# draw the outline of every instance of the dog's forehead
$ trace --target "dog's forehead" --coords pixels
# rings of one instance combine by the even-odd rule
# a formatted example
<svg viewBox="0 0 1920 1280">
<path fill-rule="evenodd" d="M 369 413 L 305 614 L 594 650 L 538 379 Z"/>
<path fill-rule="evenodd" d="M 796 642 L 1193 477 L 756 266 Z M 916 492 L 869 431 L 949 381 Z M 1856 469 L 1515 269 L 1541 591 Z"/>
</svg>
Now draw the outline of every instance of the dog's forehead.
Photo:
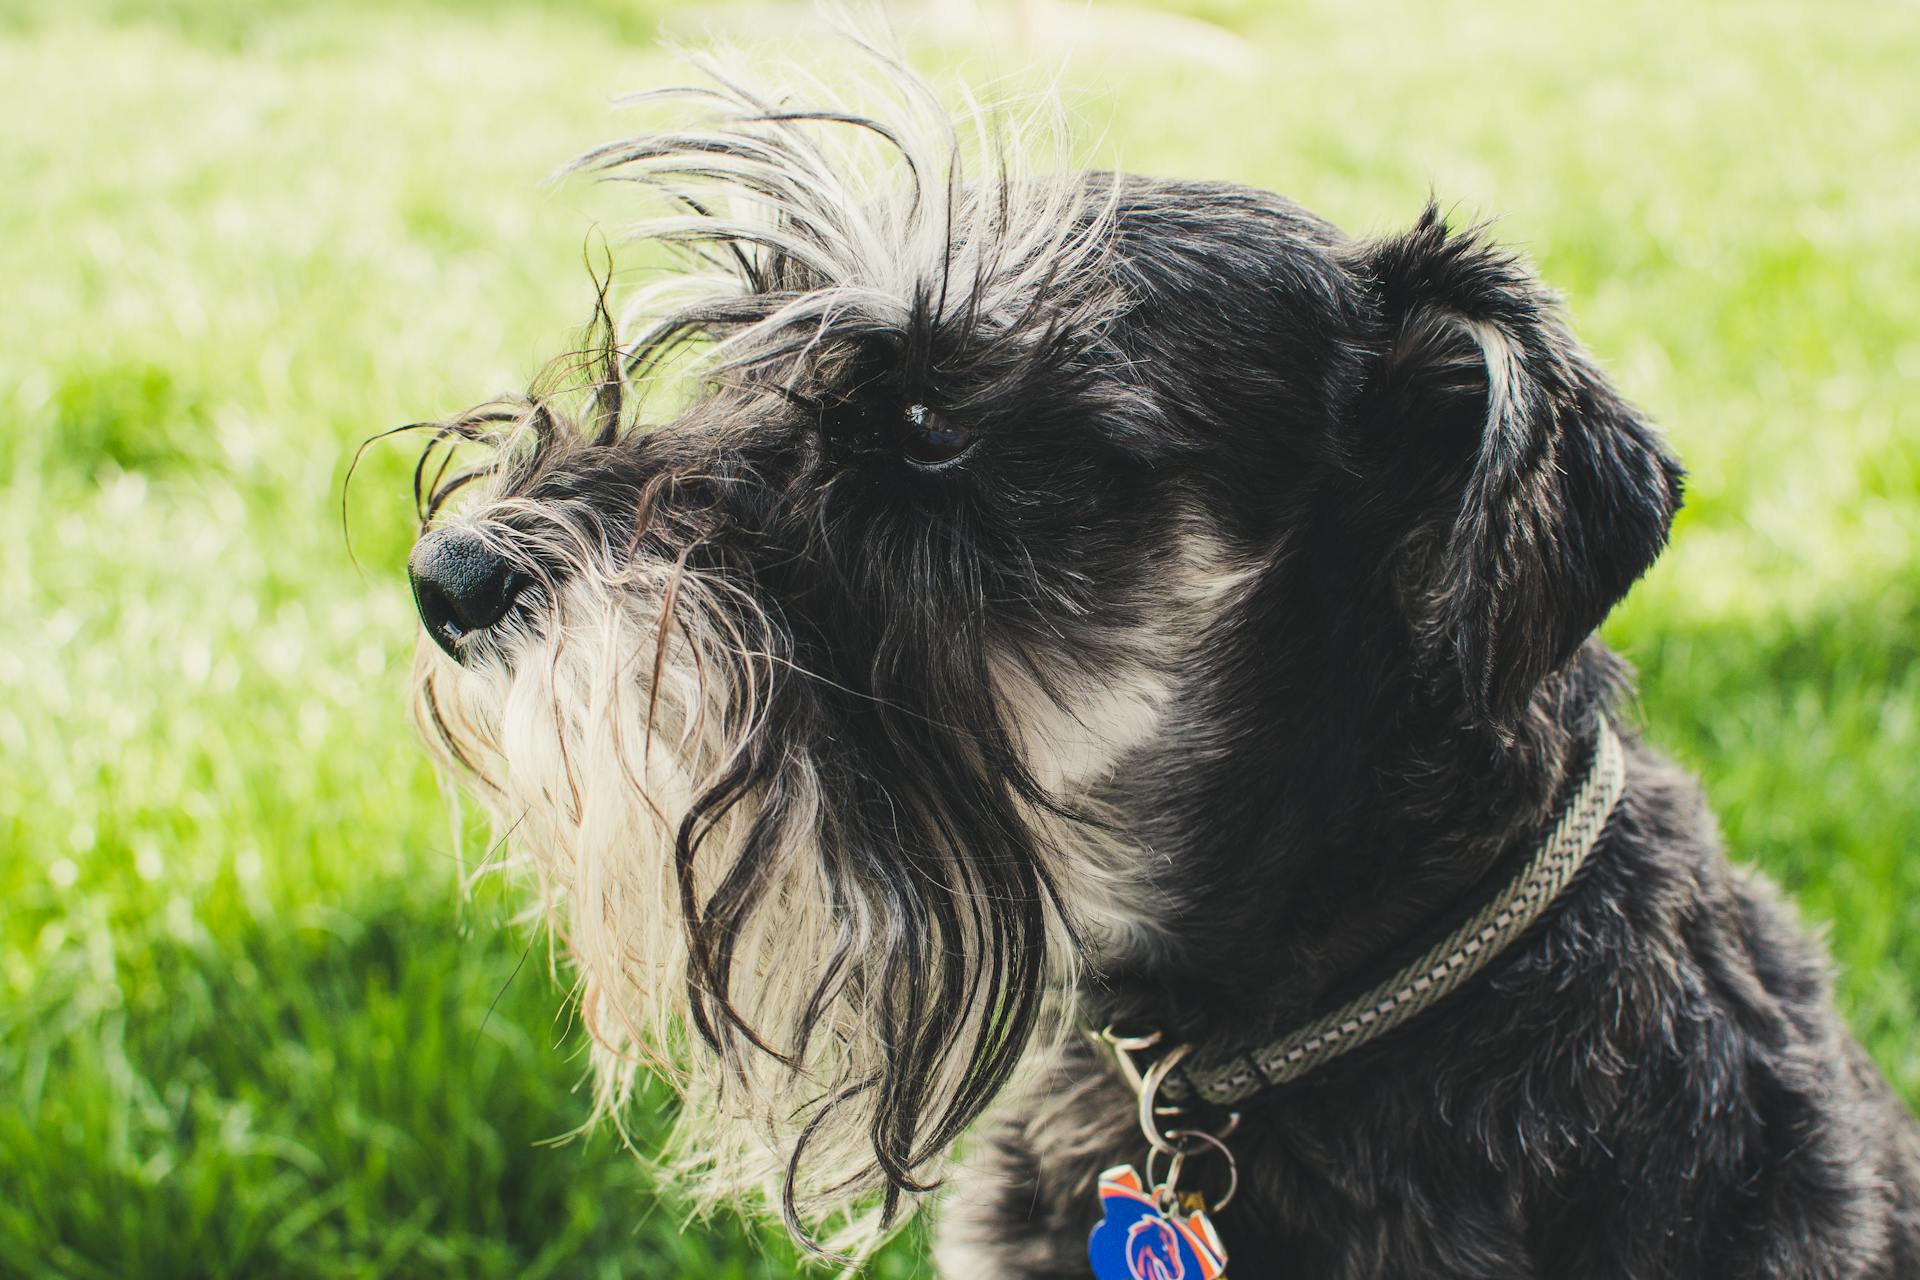
<svg viewBox="0 0 1920 1280">
<path fill-rule="evenodd" d="M 1052 207 L 1038 199 L 1033 213 L 1066 220 L 1047 236 L 1014 241 L 1007 226 L 957 226 L 950 240 L 872 240 L 833 276 L 790 262 L 736 301 L 739 316 L 750 317 L 729 339 L 728 357 L 755 368 L 752 383 L 815 395 L 839 394 L 878 382 L 905 383 L 904 412 L 921 396 L 968 396 L 970 383 L 1001 384 L 1025 379 L 1027 392 L 1048 390 L 1049 363 L 1072 362 L 1105 345 L 1106 372 L 1121 378 L 1135 371 L 1135 349 L 1151 348 L 1156 362 L 1188 365 L 1195 373 L 1217 368 L 1220 352 L 1247 341 L 1264 342 L 1271 362 L 1286 362 L 1291 339 L 1329 337 L 1351 306 L 1352 283 L 1341 261 L 1351 241 L 1330 224 L 1277 195 L 1222 183 L 1173 182 L 1130 174 L 1087 173 L 1052 180 L 1080 191 Z M 993 191 L 968 190 L 968 203 L 992 199 Z"/>
</svg>

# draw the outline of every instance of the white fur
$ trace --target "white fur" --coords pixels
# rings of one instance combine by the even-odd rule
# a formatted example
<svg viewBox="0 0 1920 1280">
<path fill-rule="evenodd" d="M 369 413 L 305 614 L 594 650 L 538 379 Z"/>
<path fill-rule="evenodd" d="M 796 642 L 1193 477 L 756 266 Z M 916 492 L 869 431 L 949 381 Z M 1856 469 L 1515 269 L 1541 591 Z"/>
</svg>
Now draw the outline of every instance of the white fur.
<svg viewBox="0 0 1920 1280">
<path fill-rule="evenodd" d="M 681 308 L 740 294 L 742 259 L 764 272 L 778 255 L 805 266 L 817 284 L 700 355 L 709 369 L 806 349 L 810 338 L 859 326 L 901 330 L 925 303 L 938 321 L 973 313 L 986 331 L 1015 332 L 1014 322 L 1041 289 L 1055 298 L 1101 277 L 1092 267 L 1106 249 L 1116 190 L 1095 197 L 1071 164 L 1058 105 L 1044 97 L 1023 113 L 989 110 L 970 100 L 958 116 L 892 52 L 864 45 L 868 64 L 826 77 L 789 66 L 780 89 L 761 89 L 709 58 L 695 58 L 709 83 L 633 96 L 635 105 L 694 107 L 696 124 L 604 146 L 579 161 L 663 199 L 661 210 L 634 225 L 636 238 L 685 248 L 695 267 L 634 295 L 625 311 L 638 350 L 675 328 Z M 1054 161 L 1059 172 L 1038 174 L 1028 168 L 1035 155 Z"/>
</svg>

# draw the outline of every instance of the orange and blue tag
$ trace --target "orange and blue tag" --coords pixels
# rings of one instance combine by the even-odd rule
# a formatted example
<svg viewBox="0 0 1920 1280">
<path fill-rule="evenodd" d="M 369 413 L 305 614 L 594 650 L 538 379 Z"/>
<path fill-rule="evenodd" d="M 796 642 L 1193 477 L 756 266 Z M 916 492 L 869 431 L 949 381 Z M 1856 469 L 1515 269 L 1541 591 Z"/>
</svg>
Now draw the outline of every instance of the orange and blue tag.
<svg viewBox="0 0 1920 1280">
<path fill-rule="evenodd" d="M 1090 1235 L 1089 1256 L 1095 1280 L 1218 1280 L 1225 1273 L 1226 1253 L 1203 1208 L 1184 1213 L 1163 1211 L 1156 1193 L 1145 1188 L 1138 1173 L 1130 1166 L 1118 1166 L 1100 1175 L 1098 1187 L 1104 1217 Z"/>
</svg>

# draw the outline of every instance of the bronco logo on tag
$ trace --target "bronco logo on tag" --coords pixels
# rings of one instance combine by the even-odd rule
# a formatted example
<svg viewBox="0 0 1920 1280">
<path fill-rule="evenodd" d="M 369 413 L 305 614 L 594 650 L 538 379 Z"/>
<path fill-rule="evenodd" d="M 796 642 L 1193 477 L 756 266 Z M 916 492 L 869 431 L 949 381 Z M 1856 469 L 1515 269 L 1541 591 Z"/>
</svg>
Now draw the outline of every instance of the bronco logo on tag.
<svg viewBox="0 0 1920 1280">
<path fill-rule="evenodd" d="M 1094 1229 L 1089 1240 L 1089 1257 L 1096 1280 L 1219 1280 L 1225 1269 L 1225 1251 L 1204 1212 L 1197 1211 L 1183 1217 L 1164 1212 L 1131 1166 L 1120 1166 L 1102 1173 L 1098 1183 L 1104 1218 Z"/>
</svg>

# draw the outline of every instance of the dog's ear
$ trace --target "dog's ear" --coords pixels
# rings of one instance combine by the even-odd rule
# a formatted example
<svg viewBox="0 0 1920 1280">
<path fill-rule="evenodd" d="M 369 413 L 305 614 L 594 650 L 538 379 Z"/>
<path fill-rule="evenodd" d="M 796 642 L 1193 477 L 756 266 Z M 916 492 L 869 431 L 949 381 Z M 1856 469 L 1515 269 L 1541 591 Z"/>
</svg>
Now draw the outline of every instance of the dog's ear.
<svg viewBox="0 0 1920 1280">
<path fill-rule="evenodd" d="M 1473 231 L 1449 234 L 1438 208 L 1430 205 L 1410 233 L 1366 246 L 1362 265 L 1382 322 L 1363 401 L 1376 443 L 1394 458 L 1392 481 L 1413 491 L 1418 529 L 1408 545 L 1405 592 L 1417 634 L 1435 658 L 1455 660 L 1470 714 L 1505 731 L 1523 711 L 1539 683 L 1567 661 L 1660 552 L 1680 501 L 1681 471 L 1653 428 L 1621 399 L 1561 322 L 1554 298 L 1524 266 Z"/>
</svg>

